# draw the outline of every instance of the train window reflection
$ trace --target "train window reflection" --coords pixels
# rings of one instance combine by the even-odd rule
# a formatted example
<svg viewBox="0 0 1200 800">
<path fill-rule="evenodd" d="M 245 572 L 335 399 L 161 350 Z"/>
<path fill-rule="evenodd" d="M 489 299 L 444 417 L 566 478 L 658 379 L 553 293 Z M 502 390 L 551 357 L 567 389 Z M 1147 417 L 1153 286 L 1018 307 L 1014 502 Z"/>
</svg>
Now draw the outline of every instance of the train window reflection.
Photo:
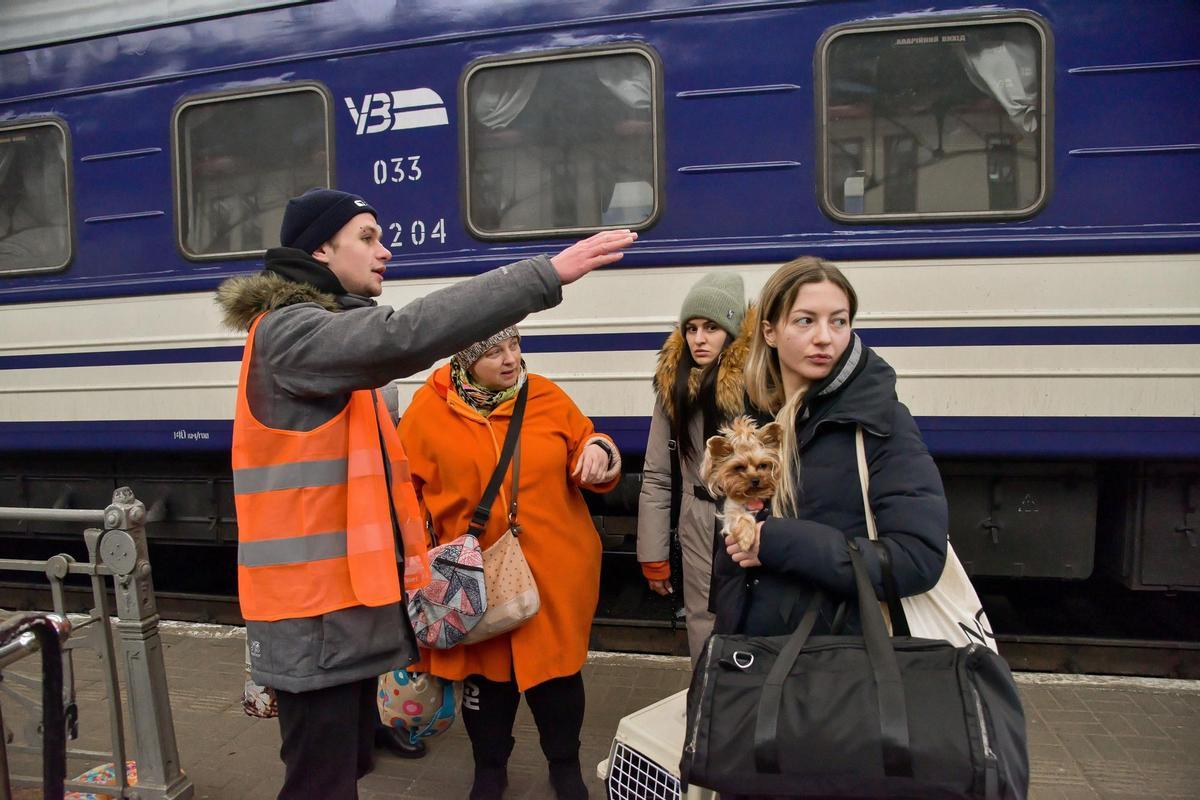
<svg viewBox="0 0 1200 800">
<path fill-rule="evenodd" d="M 523 236 L 614 227 L 645 227 L 655 215 L 659 203 L 656 113 L 659 102 L 657 62 L 643 50 L 610 49 L 497 64 L 494 60 L 468 71 L 464 92 L 468 224 L 475 235 L 485 238 Z"/>
<path fill-rule="evenodd" d="M 328 107 L 324 92 L 310 86 L 248 96 L 221 97 L 190 101 L 178 110 L 175 127 L 179 236 L 184 253 L 191 257 L 221 257 L 257 254 L 278 244 L 279 229 L 287 200 L 312 188 L 331 186 Z"/>
<path fill-rule="evenodd" d="M 0 273 L 16 273 L 53 270 L 64 267 L 70 259 L 71 247 L 68 189 L 67 144 L 65 131 L 55 122 L 0 128 Z"/>
<path fill-rule="evenodd" d="M 1041 27 L 1028 18 L 900 27 L 859 26 L 827 33 L 821 52 L 822 198 L 826 213 L 844 221 L 886 218 L 901 220 L 946 217 L 1010 217 L 1031 214 L 1045 198 L 1046 117 L 1046 38 Z"/>
</svg>

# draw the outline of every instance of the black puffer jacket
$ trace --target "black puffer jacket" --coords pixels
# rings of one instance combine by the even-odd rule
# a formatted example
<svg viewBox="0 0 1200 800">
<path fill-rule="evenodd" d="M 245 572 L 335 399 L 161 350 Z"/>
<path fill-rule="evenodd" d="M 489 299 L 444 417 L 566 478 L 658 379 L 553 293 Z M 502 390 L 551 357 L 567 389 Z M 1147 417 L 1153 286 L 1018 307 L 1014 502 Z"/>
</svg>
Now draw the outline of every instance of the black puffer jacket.
<svg viewBox="0 0 1200 800">
<path fill-rule="evenodd" d="M 816 586 L 830 594 L 815 633 L 827 633 L 838 603 L 855 594 L 847 541 L 858 539 L 878 595 L 883 598 L 878 557 L 869 542 L 856 463 L 855 426 L 863 425 L 870 478 L 870 499 L 880 538 L 888 547 L 899 592 L 904 596 L 922 593 L 935 584 L 944 566 L 949 515 L 940 475 L 907 408 L 896 398 L 894 369 L 855 337 L 829 378 L 810 390 L 814 399 L 801 408 L 797 434 L 801 456 L 798 499 L 796 519 L 771 518 L 763 525 L 759 557 L 762 567 L 742 569 L 721 549 L 714 563 L 715 632 L 775 635 L 790 633 L 798 623 Z M 856 603 L 850 602 L 844 631 L 850 633 L 860 630 Z"/>
</svg>

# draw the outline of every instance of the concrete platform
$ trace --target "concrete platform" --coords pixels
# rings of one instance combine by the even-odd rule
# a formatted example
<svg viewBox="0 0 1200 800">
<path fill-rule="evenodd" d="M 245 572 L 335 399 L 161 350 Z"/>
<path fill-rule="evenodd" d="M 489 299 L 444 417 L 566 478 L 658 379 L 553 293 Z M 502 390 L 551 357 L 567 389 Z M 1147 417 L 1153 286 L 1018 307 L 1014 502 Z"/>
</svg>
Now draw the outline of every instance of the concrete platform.
<svg viewBox="0 0 1200 800">
<path fill-rule="evenodd" d="M 1200 682 L 1019 673 L 1018 681 L 1028 720 L 1033 781 L 1030 796 L 1036 800 L 1080 800 L 1130 798 L 1194 799 L 1200 796 Z M 196 797 L 226 800 L 269 800 L 276 795 L 282 776 L 277 722 L 246 717 L 241 708 L 244 661 L 244 629 L 166 622 L 162 630 L 174 720 L 182 766 L 195 783 Z M 686 687 L 690 675 L 688 659 L 593 653 L 584 669 L 587 699 L 582 756 L 594 799 L 606 796 L 594 773 L 594 766 L 606 756 L 620 717 Z M 430 754 L 421 760 L 404 760 L 379 750 L 376 769 L 358 784 L 362 800 L 409 798 L 448 800 L 466 797 L 473 773 L 468 742 L 460 721 L 448 733 L 429 741 Z M 553 800 L 532 718 L 523 703 L 514 734 L 518 742 L 509 769 L 511 800 Z M 76 656 L 77 691 L 81 712 L 81 739 L 71 745 L 100 750 L 108 746 L 104 693 L 97 662 L 82 653 Z M 38 774 L 38 761 L 31 756 L 9 753 L 15 773 Z M 36 676 L 39 666 L 35 656 L 9 669 Z M 68 772 L 79 774 L 95 763 L 71 759 Z M 5 705 L 5 721 L 11 726 L 19 712 Z"/>
</svg>

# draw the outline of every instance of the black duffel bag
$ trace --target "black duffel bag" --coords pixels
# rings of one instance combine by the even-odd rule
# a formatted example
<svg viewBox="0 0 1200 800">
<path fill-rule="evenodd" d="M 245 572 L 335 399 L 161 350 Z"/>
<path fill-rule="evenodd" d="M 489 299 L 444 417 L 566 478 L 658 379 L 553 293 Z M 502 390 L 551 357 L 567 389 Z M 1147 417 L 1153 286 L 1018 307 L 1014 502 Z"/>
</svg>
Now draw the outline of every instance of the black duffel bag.
<svg viewBox="0 0 1200 800">
<path fill-rule="evenodd" d="M 1029 774 L 1024 714 L 1010 670 L 996 652 L 975 643 L 959 649 L 945 641 L 905 637 L 890 638 L 856 542 L 848 545 L 856 577 L 863 636 L 810 636 L 823 598 L 819 591 L 791 636 L 712 635 L 693 676 L 688 693 L 686 738 L 680 769 L 683 780 L 727 794 L 841 798 L 979 798 L 983 800 L 1021 800 L 1026 796 Z"/>
</svg>

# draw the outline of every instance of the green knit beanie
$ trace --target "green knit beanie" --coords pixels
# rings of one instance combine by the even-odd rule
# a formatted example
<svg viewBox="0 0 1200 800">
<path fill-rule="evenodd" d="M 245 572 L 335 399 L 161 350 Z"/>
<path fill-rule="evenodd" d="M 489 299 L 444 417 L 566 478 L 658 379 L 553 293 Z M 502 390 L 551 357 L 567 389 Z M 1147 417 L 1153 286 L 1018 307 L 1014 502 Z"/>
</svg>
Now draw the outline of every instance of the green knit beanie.
<svg viewBox="0 0 1200 800">
<path fill-rule="evenodd" d="M 694 285 L 685 298 L 680 313 L 679 321 L 681 330 L 686 326 L 687 321 L 698 317 L 710 320 L 726 330 L 733 339 L 739 335 L 746 308 L 742 276 L 732 272 L 713 272 L 704 276 Z"/>
</svg>

